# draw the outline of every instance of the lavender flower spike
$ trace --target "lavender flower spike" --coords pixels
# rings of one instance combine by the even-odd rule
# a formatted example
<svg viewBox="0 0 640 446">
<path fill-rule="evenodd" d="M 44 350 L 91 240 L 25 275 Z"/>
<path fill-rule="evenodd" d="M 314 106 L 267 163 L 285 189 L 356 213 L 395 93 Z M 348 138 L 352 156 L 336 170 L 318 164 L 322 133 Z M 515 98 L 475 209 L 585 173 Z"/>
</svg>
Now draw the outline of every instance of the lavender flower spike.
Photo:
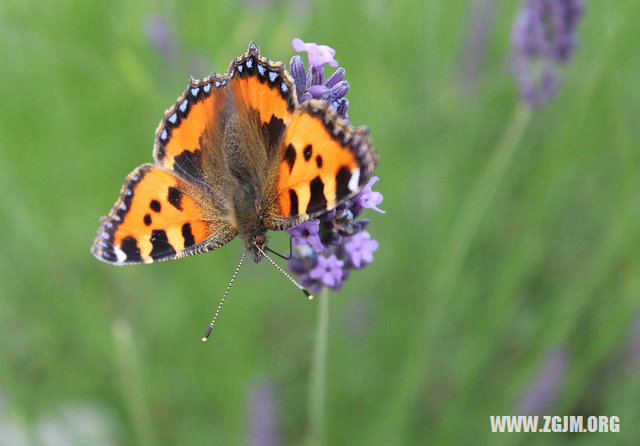
<svg viewBox="0 0 640 446">
<path fill-rule="evenodd" d="M 518 81 L 521 96 L 525 102 L 532 106 L 537 107 L 546 104 L 556 95 L 559 83 L 559 66 L 568 63 L 571 59 L 577 46 L 577 36 L 576 29 L 584 11 L 584 0 L 528 0 L 517 16 L 512 33 L 512 40 L 515 52 L 513 63 L 513 69 Z"/>
<path fill-rule="evenodd" d="M 524 415 L 537 415 L 543 413 L 548 410 L 561 392 L 565 383 L 566 377 L 570 364 L 570 355 L 566 346 L 561 346 L 549 352 L 538 373 L 525 389 L 516 407 L 516 413 Z"/>
<path fill-rule="evenodd" d="M 313 42 L 306 43 L 299 38 L 294 38 L 292 41 L 293 48 L 298 52 L 302 52 L 304 51 L 308 53 L 309 62 L 310 66 L 320 69 L 326 63 L 334 67 L 338 67 L 338 63 L 334 58 L 336 51 L 332 48 L 326 45 L 319 45 Z"/>
<path fill-rule="evenodd" d="M 379 243 L 367 232 L 363 232 L 369 225 L 370 221 L 366 219 L 357 219 L 364 209 L 372 209 L 381 213 L 386 213 L 377 207 L 384 200 L 381 193 L 372 191 L 372 186 L 380 179 L 373 176 L 358 195 L 314 219 L 300 224 L 286 230 L 292 237 L 292 244 L 295 248 L 292 256 L 288 263 L 289 270 L 297 276 L 300 283 L 316 294 L 325 286 L 335 290 L 340 289 L 348 279 L 352 270 L 364 268 L 374 260 L 373 254 L 379 247 Z M 349 84 L 345 79 L 345 70 L 339 67 L 324 83 L 324 62 L 336 66 L 335 51 L 330 47 L 313 43 L 306 43 L 299 39 L 293 39 L 294 50 L 309 52 L 309 70 L 307 71 L 301 57 L 296 55 L 290 59 L 289 70 L 295 82 L 299 103 L 312 99 L 323 101 L 330 105 L 342 119 L 347 120 L 348 100 L 344 97 L 349 90 Z"/>
</svg>

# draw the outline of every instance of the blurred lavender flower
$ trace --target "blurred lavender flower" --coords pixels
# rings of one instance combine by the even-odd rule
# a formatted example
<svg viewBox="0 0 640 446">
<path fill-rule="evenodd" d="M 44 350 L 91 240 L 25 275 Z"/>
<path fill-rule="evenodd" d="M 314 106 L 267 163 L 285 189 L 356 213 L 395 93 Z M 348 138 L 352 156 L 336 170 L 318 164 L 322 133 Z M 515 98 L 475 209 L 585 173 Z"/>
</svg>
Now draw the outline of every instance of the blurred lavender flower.
<svg viewBox="0 0 640 446">
<path fill-rule="evenodd" d="M 640 368 L 640 315 L 637 315 L 633 323 L 632 327 L 632 331 L 629 342 L 627 348 L 626 355 L 626 361 L 630 368 L 635 369 Z"/>
<path fill-rule="evenodd" d="M 372 186 L 380 179 L 373 176 L 359 194 L 340 206 L 326 213 L 317 219 L 308 221 L 287 230 L 292 237 L 292 243 L 296 248 L 294 255 L 288 262 L 288 269 L 298 276 L 300 283 L 317 294 L 324 285 L 334 290 L 339 290 L 350 276 L 350 270 L 362 268 L 373 261 L 373 252 L 378 249 L 379 243 L 372 239 L 368 232 L 363 232 L 369 225 L 369 219 L 356 220 L 363 210 L 367 208 L 382 213 L 386 212 L 376 207 L 384 200 L 381 193 L 372 191 Z M 324 82 L 323 64 L 327 63 L 336 67 L 335 50 L 327 46 L 313 43 L 306 43 L 299 39 L 293 39 L 294 50 L 308 52 L 310 69 L 308 73 L 300 56 L 296 55 L 290 60 L 290 72 L 295 82 L 300 103 L 313 98 L 326 101 L 335 109 L 341 118 L 347 119 L 348 100 L 344 97 L 348 91 L 350 85 L 344 80 L 345 72 L 344 68 L 339 68 Z"/>
<path fill-rule="evenodd" d="M 344 324 L 349 333 L 348 340 L 357 346 L 362 346 L 361 342 L 366 338 L 371 330 L 372 324 L 372 320 L 374 317 L 374 309 L 371 303 L 371 300 L 367 299 L 366 296 L 361 296 L 349 302 L 344 313 Z"/>
<path fill-rule="evenodd" d="M 488 44 L 492 33 L 498 5 L 494 0 L 475 0 L 471 13 L 468 33 L 465 46 L 461 69 L 461 75 L 462 85 L 468 93 L 473 93 L 476 89 L 481 72 L 485 63 L 488 50 Z"/>
<path fill-rule="evenodd" d="M 193 77 L 201 77 L 206 73 L 208 65 L 207 59 L 199 51 L 198 53 L 186 54 L 182 49 L 179 40 L 171 26 L 170 22 L 165 16 L 156 13 L 149 16 L 147 20 L 145 29 L 147 38 L 163 60 L 166 66 L 168 71 L 175 71 L 175 67 L 180 66 L 182 67 L 187 66 Z"/>
<path fill-rule="evenodd" d="M 162 16 L 158 14 L 153 14 L 148 18 L 146 26 L 146 34 L 151 43 L 155 46 L 156 50 L 164 56 L 170 61 L 174 61 L 178 52 L 178 42 L 166 19 Z"/>
<path fill-rule="evenodd" d="M 539 372 L 532 381 L 526 388 L 522 395 L 518 404 L 516 412 L 520 415 L 538 415 L 550 408 L 557 396 L 561 391 L 565 381 L 570 359 L 568 351 L 564 346 L 551 351 L 547 357 Z"/>
<path fill-rule="evenodd" d="M 290 73 L 295 81 L 298 99 L 300 103 L 310 99 L 319 99 L 328 102 L 337 112 L 342 119 L 348 119 L 347 110 L 349 101 L 344 97 L 349 89 L 349 83 L 344 80 L 345 72 L 344 68 L 339 68 L 324 82 L 324 63 L 335 67 L 339 65 L 334 58 L 335 50 L 325 45 L 318 45 L 314 43 L 306 43 L 297 38 L 292 41 L 293 48 L 299 52 L 304 51 L 308 53 L 309 68 L 308 73 L 301 57 L 297 54 L 290 59 Z"/>
<path fill-rule="evenodd" d="M 281 444 L 279 432 L 278 428 L 276 394 L 275 390 L 272 384 L 266 381 L 258 381 L 253 386 L 250 397 L 249 430 L 250 439 L 248 444 L 252 446 L 276 446 Z"/>
<path fill-rule="evenodd" d="M 576 29 L 584 11 L 584 0 L 528 0 L 517 16 L 512 33 L 512 41 L 515 52 L 513 60 L 513 69 L 518 81 L 521 97 L 529 106 L 538 107 L 547 103 L 556 95 L 559 85 L 559 66 L 569 62 L 574 53 L 577 46 L 577 38 Z"/>
</svg>

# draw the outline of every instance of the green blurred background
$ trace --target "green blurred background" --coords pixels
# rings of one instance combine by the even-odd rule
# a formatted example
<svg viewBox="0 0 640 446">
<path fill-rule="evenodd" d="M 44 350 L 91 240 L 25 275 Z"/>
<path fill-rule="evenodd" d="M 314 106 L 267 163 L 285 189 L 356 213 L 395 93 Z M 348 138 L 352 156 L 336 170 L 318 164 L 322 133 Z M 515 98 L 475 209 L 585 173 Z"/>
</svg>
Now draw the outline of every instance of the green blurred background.
<svg viewBox="0 0 640 446">
<path fill-rule="evenodd" d="M 242 250 L 238 240 L 210 254 L 160 264 L 118 268 L 100 263 L 88 252 L 100 219 L 114 202 L 124 177 L 137 165 L 151 161 L 153 134 L 163 112 L 183 90 L 188 79 L 222 70 L 254 40 L 269 59 L 289 61 L 293 36 L 333 46 L 350 82 L 350 118 L 354 124 L 369 126 L 380 155 L 378 190 L 384 194 L 386 215 L 373 214 L 370 233 L 381 242 L 373 265 L 353 275 L 344 289 L 331 296 L 326 412 L 326 445 L 509 444 L 638 444 L 640 440 L 640 261 L 639 138 L 640 4 L 634 0 L 590 1 L 580 30 L 581 44 L 574 61 L 566 68 L 559 96 L 544 109 L 524 112 L 509 67 L 511 26 L 521 1 L 343 1 L 163 2 L 10 1 L 0 3 L 0 204 L 0 445 L 29 444 L 296 445 L 306 441 L 309 372 L 318 304 L 306 301 L 271 266 L 250 264 L 242 270 L 209 344 L 199 342 Z M 553 415 L 619 415 L 620 434 L 490 434 L 489 416 L 528 412 Z M 274 233 L 272 246 L 286 252 L 287 238 Z"/>
</svg>

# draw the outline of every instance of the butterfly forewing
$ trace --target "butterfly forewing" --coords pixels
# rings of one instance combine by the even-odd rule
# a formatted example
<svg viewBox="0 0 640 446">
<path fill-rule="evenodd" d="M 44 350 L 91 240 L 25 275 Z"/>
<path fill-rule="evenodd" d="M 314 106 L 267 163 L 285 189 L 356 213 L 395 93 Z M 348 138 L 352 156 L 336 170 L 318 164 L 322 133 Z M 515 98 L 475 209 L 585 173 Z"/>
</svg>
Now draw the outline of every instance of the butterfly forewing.
<svg viewBox="0 0 640 446">
<path fill-rule="evenodd" d="M 261 148 L 267 152 L 267 158 L 272 159 L 276 156 L 286 128 L 297 106 L 297 102 L 293 80 L 280 62 L 274 62 L 261 56 L 255 44 L 250 44 L 248 52 L 242 56 L 235 59 L 229 67 L 229 87 L 234 101 L 234 105 L 247 134 L 247 139 L 251 145 Z"/>
</svg>

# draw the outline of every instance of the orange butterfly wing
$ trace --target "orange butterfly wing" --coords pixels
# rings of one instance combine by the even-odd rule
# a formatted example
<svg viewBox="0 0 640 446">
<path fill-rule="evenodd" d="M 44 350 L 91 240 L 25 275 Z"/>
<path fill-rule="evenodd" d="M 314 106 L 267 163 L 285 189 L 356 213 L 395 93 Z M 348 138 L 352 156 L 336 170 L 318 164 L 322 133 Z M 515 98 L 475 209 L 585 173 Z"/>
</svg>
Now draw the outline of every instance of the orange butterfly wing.
<svg viewBox="0 0 640 446">
<path fill-rule="evenodd" d="M 156 262 L 181 257 L 211 250 L 223 245 L 237 234 L 223 219 L 213 216 L 198 204 L 200 192 L 172 173 L 160 167 L 146 164 L 139 167 L 128 176 L 123 186 L 120 197 L 109 214 L 101 220 L 98 232 L 91 251 L 99 260 L 118 265 Z"/>
<path fill-rule="evenodd" d="M 271 186 L 275 198 L 269 207 L 269 213 L 266 223 L 270 229 L 284 229 L 333 209 L 359 193 L 371 177 L 378 160 L 377 154 L 373 148 L 366 128 L 354 128 L 348 123 L 340 119 L 332 108 L 324 101 L 311 100 L 302 104 L 295 112 L 287 128 L 281 145 L 275 178 Z"/>
</svg>

